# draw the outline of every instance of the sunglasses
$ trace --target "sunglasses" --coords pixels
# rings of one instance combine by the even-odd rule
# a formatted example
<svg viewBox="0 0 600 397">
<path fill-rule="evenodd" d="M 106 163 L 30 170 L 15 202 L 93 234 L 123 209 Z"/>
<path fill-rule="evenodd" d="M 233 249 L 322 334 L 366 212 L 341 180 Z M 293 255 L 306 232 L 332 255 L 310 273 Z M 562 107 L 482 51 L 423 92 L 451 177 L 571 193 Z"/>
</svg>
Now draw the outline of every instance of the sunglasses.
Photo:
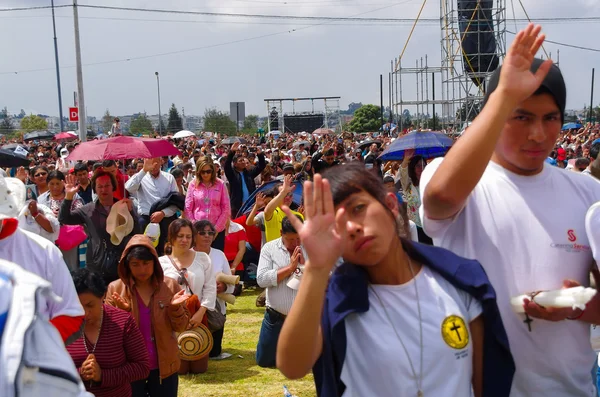
<svg viewBox="0 0 600 397">
<path fill-rule="evenodd" d="M 187 268 L 185 268 L 180 270 L 179 271 L 178 284 L 181 285 L 183 285 L 185 281 L 185 278 L 187 278 Z"/>
<path fill-rule="evenodd" d="M 45 172 L 41 172 L 43 173 L 38 173 L 34 174 L 34 178 L 35 177 L 47 176 L 49 174 Z"/>
<path fill-rule="evenodd" d="M 211 237 L 215 236 L 216 232 L 210 231 L 201 231 L 197 233 L 201 236 L 211 236 Z"/>
<path fill-rule="evenodd" d="M 214 172 L 211 170 L 201 170 L 200 173 L 203 174 L 211 174 Z"/>
</svg>

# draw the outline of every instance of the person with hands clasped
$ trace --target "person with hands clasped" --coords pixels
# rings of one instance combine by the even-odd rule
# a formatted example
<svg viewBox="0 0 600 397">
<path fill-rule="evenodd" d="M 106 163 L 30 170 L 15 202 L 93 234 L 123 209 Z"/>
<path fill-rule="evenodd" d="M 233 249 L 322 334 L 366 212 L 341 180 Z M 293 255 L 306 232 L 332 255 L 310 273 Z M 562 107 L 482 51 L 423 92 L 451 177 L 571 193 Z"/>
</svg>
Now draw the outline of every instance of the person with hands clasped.
<svg viewBox="0 0 600 397">
<path fill-rule="evenodd" d="M 591 397 L 596 395 L 590 372 L 595 356 L 590 344 L 590 324 L 600 324 L 600 295 L 596 295 L 587 305 L 586 310 L 543 307 L 535 303 L 535 292 L 579 285 L 588 286 L 593 260 L 584 220 L 588 208 L 600 199 L 600 185 L 592 178 L 545 164 L 545 160 L 553 149 L 563 125 L 566 100 L 566 87 L 560 69 L 550 61 L 534 58 L 545 38 L 539 26 L 530 25 L 516 35 L 502 66 L 491 76 L 482 111 L 443 159 L 436 159 L 424 170 L 421 180 L 422 205 L 420 213 L 424 230 L 437 245 L 451 250 L 457 254 L 480 261 L 498 293 L 499 306 L 517 368 L 510 397 L 542 395 Z M 525 314 L 515 313 L 510 305 L 510 298 L 529 293 L 533 297 L 524 303 Z"/>
<path fill-rule="evenodd" d="M 296 229 L 308 257 L 296 297 L 281 331 L 277 353 L 277 366 L 285 376 L 295 379 L 305 376 L 312 367 L 318 396 L 388 396 L 413 397 L 432 396 L 481 397 L 508 396 L 514 367 L 495 299 L 495 293 L 479 263 L 459 257 L 443 249 L 411 242 L 400 237 L 397 200 L 394 194 L 386 191 L 379 178 L 357 162 L 332 168 L 304 185 L 305 224 L 299 221 L 284 207 Z M 339 256 L 345 262 L 336 268 Z"/>
<path fill-rule="evenodd" d="M 107 288 L 102 278 L 99 274 L 90 271 L 86 268 L 78 269 L 72 273 L 74 285 L 85 312 L 85 320 L 82 336 L 66 348 L 79 371 L 87 390 L 97 397 L 132 397 L 132 383 L 148 377 L 149 371 L 149 359 L 143 336 L 131 315 L 103 302 L 106 297 Z"/>
<path fill-rule="evenodd" d="M 266 289 L 266 309 L 260 332 L 257 346 L 256 359 L 257 364 L 262 367 L 274 367 L 280 331 L 296 297 L 297 289 L 290 286 L 296 275 L 300 270 L 298 266 L 304 264 L 304 257 L 300 243 L 300 238 L 290 219 L 286 217 L 282 220 L 281 231 L 281 237 L 265 244 L 261 250 L 257 273 L 257 282 L 259 286 Z M 290 212 L 289 216 L 298 224 L 302 224 L 302 218 L 298 218 Z"/>
<path fill-rule="evenodd" d="M 178 372 L 181 362 L 178 353 L 178 346 L 175 333 L 186 330 L 190 316 L 185 304 L 189 297 L 176 281 L 164 276 L 157 253 L 148 237 L 143 235 L 135 235 L 128 243 L 119 262 L 119 273 L 120 279 L 113 282 L 108 287 L 106 303 L 131 313 L 143 336 L 149 357 L 150 373 L 147 378 L 132 383 L 133 397 L 176 397 L 178 389 Z"/>
<path fill-rule="evenodd" d="M 215 311 L 215 306 L 217 285 L 210 258 L 206 253 L 192 250 L 195 235 L 192 224 L 189 220 L 180 218 L 171 223 L 169 227 L 168 242 L 164 256 L 160 257 L 159 261 L 165 276 L 174 280 L 191 296 L 187 304 L 191 315 L 188 325 L 188 329 L 194 328 L 201 324 L 208 325 L 206 314 L 208 310 Z M 205 373 L 208 367 L 208 355 L 195 361 L 182 360 L 179 373 L 183 375 L 190 373 Z"/>
</svg>

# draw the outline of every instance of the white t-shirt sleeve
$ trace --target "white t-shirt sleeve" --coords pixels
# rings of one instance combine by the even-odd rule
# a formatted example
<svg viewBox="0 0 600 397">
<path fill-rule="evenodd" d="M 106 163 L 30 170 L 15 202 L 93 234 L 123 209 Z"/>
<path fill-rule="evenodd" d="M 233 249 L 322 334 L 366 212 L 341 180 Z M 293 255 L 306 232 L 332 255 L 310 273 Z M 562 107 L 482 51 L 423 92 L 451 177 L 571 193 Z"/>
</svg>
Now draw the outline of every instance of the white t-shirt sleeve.
<svg viewBox="0 0 600 397">
<path fill-rule="evenodd" d="M 419 215 L 421 219 L 423 229 L 427 235 L 433 238 L 439 238 L 443 236 L 461 213 L 464 211 L 464 207 L 455 215 L 451 218 L 443 220 L 434 220 L 427 217 L 424 212 L 424 205 L 423 203 L 427 186 L 436 171 L 442 162 L 444 158 L 436 158 L 426 166 L 422 173 L 419 186 L 421 193 L 422 201 L 419 210 Z"/>
<path fill-rule="evenodd" d="M 456 289 L 465 308 L 467 316 L 466 321 L 468 324 L 474 320 L 482 314 L 482 307 L 480 302 L 475 298 L 464 291 Z"/>
<path fill-rule="evenodd" d="M 53 245 L 48 245 L 46 251 L 47 265 L 44 267 L 48 270 L 45 279 L 51 282 L 53 292 L 58 296 L 62 298 L 60 301 L 48 300 L 48 308 L 51 319 L 62 315 L 71 317 L 82 316 L 85 314 L 80 302 L 68 268 L 59 249 Z"/>
</svg>

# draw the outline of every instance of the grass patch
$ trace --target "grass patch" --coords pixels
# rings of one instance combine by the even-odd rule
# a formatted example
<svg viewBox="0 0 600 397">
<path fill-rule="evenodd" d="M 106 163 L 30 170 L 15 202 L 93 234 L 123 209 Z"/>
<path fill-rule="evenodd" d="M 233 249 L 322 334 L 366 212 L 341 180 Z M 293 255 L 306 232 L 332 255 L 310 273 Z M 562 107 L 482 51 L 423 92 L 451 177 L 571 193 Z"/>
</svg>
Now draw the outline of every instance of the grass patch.
<svg viewBox="0 0 600 397">
<path fill-rule="evenodd" d="M 260 290 L 244 290 L 241 296 L 237 298 L 236 304 L 228 306 L 223 343 L 223 351 L 234 355 L 230 358 L 218 361 L 210 360 L 207 373 L 196 375 L 179 376 L 179 396 L 186 397 L 244 397 L 248 396 L 265 397 L 283 397 L 283 385 L 287 385 L 291 393 L 299 397 L 312 397 L 316 396 L 312 374 L 298 381 L 287 380 L 277 369 L 268 369 L 257 366 L 255 362 L 256 346 L 264 313 L 264 308 L 257 308 L 254 304 Z"/>
</svg>

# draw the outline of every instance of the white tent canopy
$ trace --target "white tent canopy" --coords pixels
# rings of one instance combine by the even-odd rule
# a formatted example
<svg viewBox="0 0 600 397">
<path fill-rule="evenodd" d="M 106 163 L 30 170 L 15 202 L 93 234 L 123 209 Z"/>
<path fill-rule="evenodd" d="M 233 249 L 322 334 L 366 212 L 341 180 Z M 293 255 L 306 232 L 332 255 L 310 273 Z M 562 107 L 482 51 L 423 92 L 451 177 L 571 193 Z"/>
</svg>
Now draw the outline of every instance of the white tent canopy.
<svg viewBox="0 0 600 397">
<path fill-rule="evenodd" d="M 184 138 L 194 136 L 196 135 L 192 132 L 187 130 L 183 130 L 178 132 L 172 137 L 176 139 Z"/>
</svg>

